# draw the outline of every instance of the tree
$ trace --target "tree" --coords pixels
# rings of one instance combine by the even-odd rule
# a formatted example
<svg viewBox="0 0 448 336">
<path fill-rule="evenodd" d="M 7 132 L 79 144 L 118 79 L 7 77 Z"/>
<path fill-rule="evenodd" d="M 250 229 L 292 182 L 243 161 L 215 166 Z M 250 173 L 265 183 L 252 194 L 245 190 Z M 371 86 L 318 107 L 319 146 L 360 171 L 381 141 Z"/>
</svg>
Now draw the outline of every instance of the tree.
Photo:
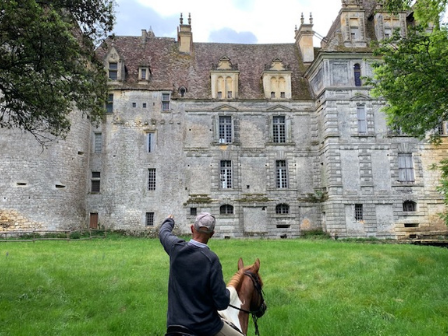
<svg viewBox="0 0 448 336">
<path fill-rule="evenodd" d="M 65 137 L 70 129 L 69 113 L 76 107 L 94 122 L 99 120 L 104 113 L 104 108 L 107 92 L 107 79 L 102 62 L 95 57 L 95 49 L 107 36 L 114 25 L 113 0 L 2 0 L 0 4 L 0 128 L 17 128 L 30 133 L 42 144 L 54 137 Z"/>
<path fill-rule="evenodd" d="M 372 93 L 385 99 L 388 103 L 383 110 L 386 114 L 390 125 L 398 127 L 407 134 L 423 138 L 431 131 L 437 128 L 442 121 L 448 119 L 448 74 L 446 70 L 448 65 L 448 37 L 447 30 L 440 23 L 441 8 L 446 5 L 446 0 L 420 0 L 415 6 L 415 17 L 423 17 L 423 19 L 408 29 L 407 36 L 403 39 L 397 31 L 391 38 L 378 42 L 375 46 L 374 53 L 382 58 L 380 62 L 374 64 L 374 77 L 367 80 L 373 87 Z M 412 1 L 408 0 L 388 0 L 385 7 L 392 12 L 405 8 Z M 432 132 L 431 141 L 438 141 L 438 134 Z M 431 18 L 426 14 L 429 12 L 434 13 L 440 11 Z M 423 4 L 426 4 L 427 11 L 421 10 Z M 428 24 L 433 23 L 432 30 L 428 30 Z"/>
<path fill-rule="evenodd" d="M 409 27 L 406 37 L 402 37 L 396 31 L 391 38 L 377 42 L 374 46 L 374 54 L 381 57 L 380 61 L 374 64 L 374 78 L 367 79 L 367 83 L 373 86 L 372 94 L 376 96 L 383 97 L 386 101 L 384 111 L 392 128 L 399 128 L 405 133 L 423 139 L 429 135 L 429 140 L 436 145 L 441 141 L 439 133 L 435 131 L 442 122 L 448 120 L 448 57 L 448 34 L 443 18 L 448 0 L 384 0 L 385 10 L 395 13 L 404 10 L 412 10 L 415 19 L 414 25 Z M 448 205 L 448 159 L 444 159 L 432 168 L 440 170 L 441 174 L 440 184 L 438 190 L 444 197 L 445 205 Z M 448 210 L 442 216 L 448 226 Z"/>
</svg>

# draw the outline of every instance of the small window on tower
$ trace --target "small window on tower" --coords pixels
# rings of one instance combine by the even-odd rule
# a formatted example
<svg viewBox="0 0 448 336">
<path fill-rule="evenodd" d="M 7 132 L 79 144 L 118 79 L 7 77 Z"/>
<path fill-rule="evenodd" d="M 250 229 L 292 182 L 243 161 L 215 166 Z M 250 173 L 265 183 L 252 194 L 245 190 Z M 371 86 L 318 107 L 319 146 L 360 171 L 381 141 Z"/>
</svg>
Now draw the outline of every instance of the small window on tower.
<svg viewBox="0 0 448 336">
<path fill-rule="evenodd" d="M 162 111 L 169 111 L 170 109 L 170 94 L 168 93 L 163 93 L 162 96 Z"/>
</svg>

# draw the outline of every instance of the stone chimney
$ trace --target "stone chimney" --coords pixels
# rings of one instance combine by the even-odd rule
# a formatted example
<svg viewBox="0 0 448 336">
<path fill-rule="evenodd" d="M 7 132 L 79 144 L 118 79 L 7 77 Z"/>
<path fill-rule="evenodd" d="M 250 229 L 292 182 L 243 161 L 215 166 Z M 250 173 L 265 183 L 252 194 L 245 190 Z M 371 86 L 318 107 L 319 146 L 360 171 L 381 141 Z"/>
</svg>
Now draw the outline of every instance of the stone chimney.
<svg viewBox="0 0 448 336">
<path fill-rule="evenodd" d="M 314 51 L 313 38 L 314 34 L 313 27 L 313 20 L 311 12 L 310 15 L 310 23 L 308 24 L 304 23 L 304 18 L 302 12 L 301 19 L 301 24 L 298 31 L 296 27 L 295 34 L 295 42 L 301 53 L 304 63 L 309 63 L 314 61 Z"/>
<path fill-rule="evenodd" d="M 178 36 L 179 52 L 184 53 L 190 54 L 192 52 L 193 40 L 191 26 L 191 14 L 189 14 L 188 20 L 188 24 L 183 24 L 183 18 L 181 13 L 180 20 L 180 25 L 178 28 Z"/>
</svg>

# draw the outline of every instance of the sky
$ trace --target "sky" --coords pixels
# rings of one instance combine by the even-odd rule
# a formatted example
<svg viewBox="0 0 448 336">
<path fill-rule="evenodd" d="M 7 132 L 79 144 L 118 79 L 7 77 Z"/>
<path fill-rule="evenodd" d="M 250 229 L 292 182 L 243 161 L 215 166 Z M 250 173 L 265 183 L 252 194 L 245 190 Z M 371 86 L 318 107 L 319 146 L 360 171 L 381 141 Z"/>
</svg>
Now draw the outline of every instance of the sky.
<svg viewBox="0 0 448 336">
<path fill-rule="evenodd" d="M 183 14 L 184 24 L 188 24 L 188 15 L 191 14 L 191 22 L 194 42 L 243 43 L 252 44 L 275 43 L 294 43 L 294 29 L 300 26 L 302 12 L 306 23 L 309 23 L 310 12 L 312 14 L 315 32 L 323 36 L 326 35 L 341 7 L 341 0 L 230 0 L 222 1 L 200 0 L 115 0 L 117 4 L 116 9 L 116 22 L 114 33 L 119 36 L 140 36 L 142 29 L 152 30 L 157 37 L 170 37 L 177 38 L 177 29 L 181 12 Z M 316 37 L 314 41 L 315 46 L 320 45 L 320 40 Z"/>
</svg>

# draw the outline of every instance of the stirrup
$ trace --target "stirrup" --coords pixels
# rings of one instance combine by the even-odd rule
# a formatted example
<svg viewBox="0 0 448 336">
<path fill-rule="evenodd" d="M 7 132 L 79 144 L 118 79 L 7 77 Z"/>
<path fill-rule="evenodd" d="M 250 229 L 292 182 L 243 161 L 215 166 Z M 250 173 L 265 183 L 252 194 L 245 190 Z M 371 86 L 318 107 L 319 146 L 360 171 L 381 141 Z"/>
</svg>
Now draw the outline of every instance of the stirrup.
<svg viewBox="0 0 448 336">
<path fill-rule="evenodd" d="M 165 336 L 198 336 L 192 332 L 192 331 L 185 327 L 180 325 L 169 325 L 167 329 L 167 334 L 166 332 Z"/>
</svg>

